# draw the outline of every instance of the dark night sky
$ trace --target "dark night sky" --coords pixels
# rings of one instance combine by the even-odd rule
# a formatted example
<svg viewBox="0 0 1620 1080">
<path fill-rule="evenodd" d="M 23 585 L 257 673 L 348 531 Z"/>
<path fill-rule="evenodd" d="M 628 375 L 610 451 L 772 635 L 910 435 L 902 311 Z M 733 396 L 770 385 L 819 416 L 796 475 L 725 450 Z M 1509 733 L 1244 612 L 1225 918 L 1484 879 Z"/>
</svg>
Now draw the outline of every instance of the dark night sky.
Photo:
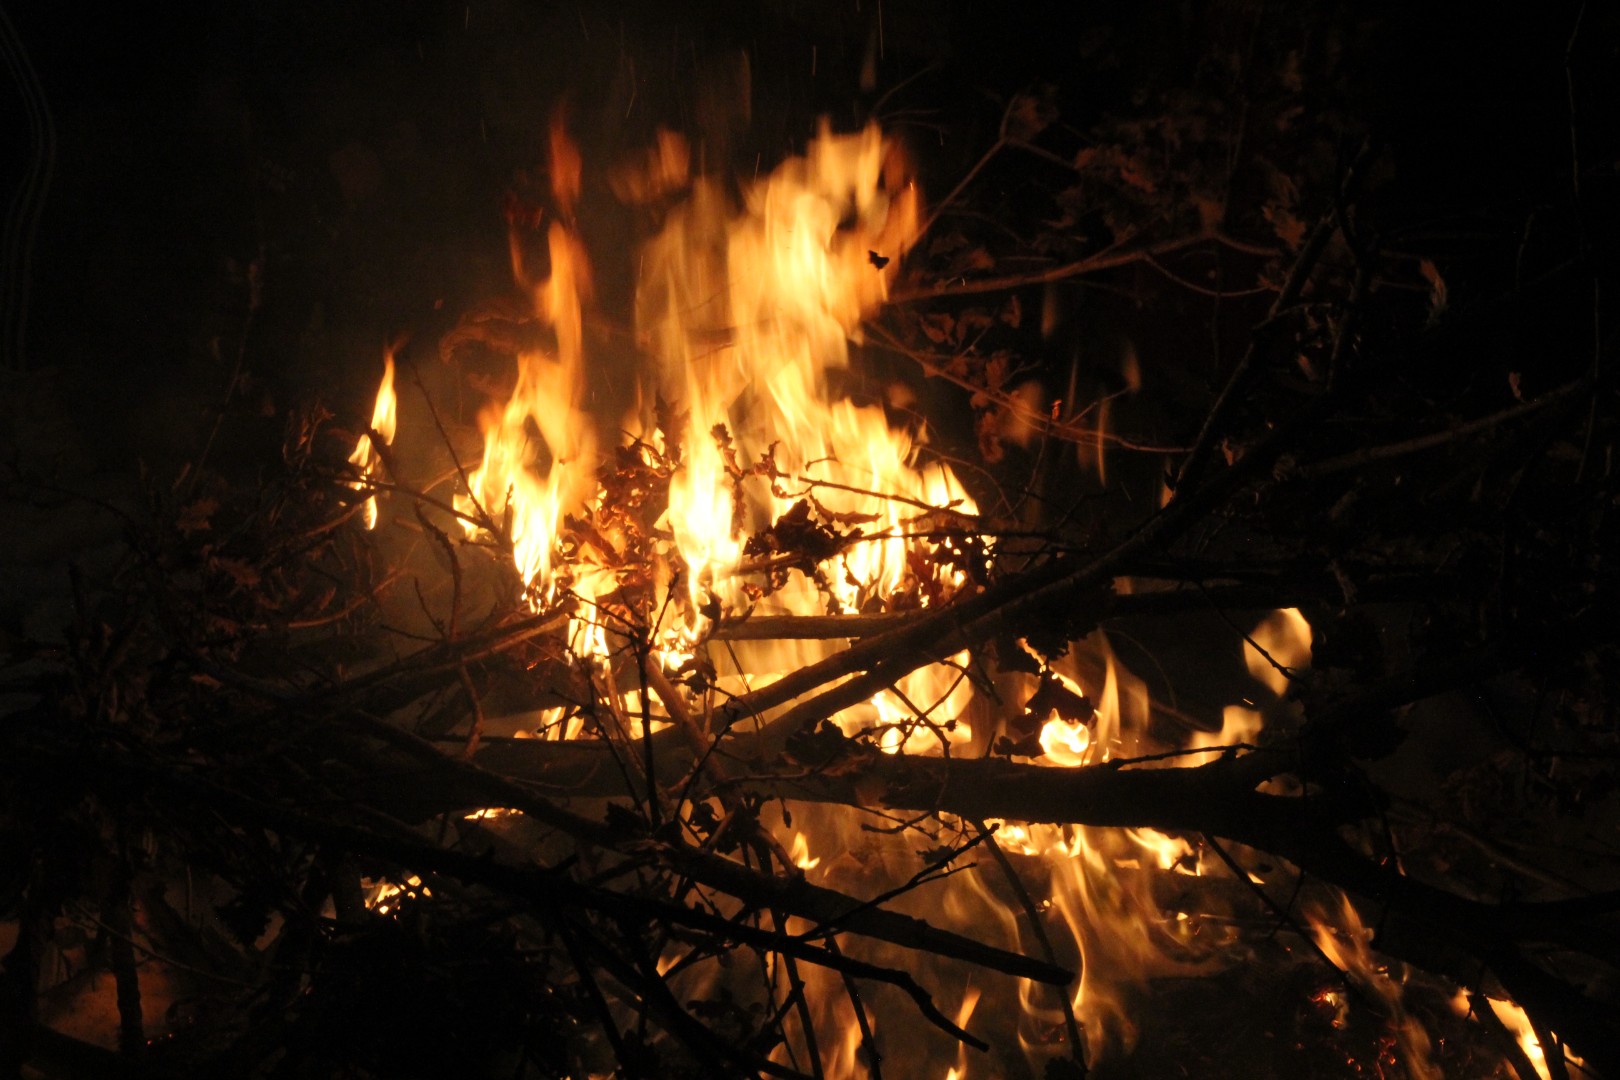
<svg viewBox="0 0 1620 1080">
<path fill-rule="evenodd" d="M 403 330 L 432 341 L 459 310 L 505 285 L 502 196 L 519 170 L 538 164 L 547 115 L 566 98 L 588 163 L 644 142 L 658 122 L 686 128 L 742 171 L 798 147 L 821 112 L 852 125 L 881 94 L 932 64 L 900 100 L 932 111 L 939 137 L 918 146 L 929 190 L 942 191 L 992 137 L 999 95 L 1051 80 L 1076 127 L 1195 67 L 1212 49 L 1241 48 L 1244 19 L 1207 17 L 1202 5 L 1164 5 L 1126 15 L 1056 4 L 1013 5 L 992 13 L 981 4 L 886 0 L 875 82 L 863 91 L 860 69 L 877 44 L 877 2 L 547 4 L 446 0 L 338 5 L 264 0 L 250 4 L 107 6 L 69 22 L 45 5 L 7 6 L 43 84 L 59 142 L 34 261 L 28 366 L 54 368 L 106 410 L 91 426 L 116 460 L 140 452 L 185 455 L 219 395 L 243 338 L 248 264 L 262 257 L 263 302 L 245 342 L 245 363 L 266 406 L 318 394 L 348 409 L 367 394 L 381 343 Z M 1574 12 L 1522 4 L 1477 4 L 1463 21 L 1445 4 L 1420 14 L 1403 5 L 1318 4 L 1252 7 L 1306 44 L 1332 23 L 1354 56 L 1310 55 L 1305 62 L 1347 70 L 1336 100 L 1312 103 L 1352 111 L 1392 143 L 1409 216 L 1521 214 L 1567 178 L 1568 137 L 1562 58 Z M 592 241 L 607 306 L 622 300 L 634 238 L 603 215 Z M 1589 27 L 1586 95 L 1593 98 L 1613 69 L 1613 42 Z M 749 53 L 752 123 L 735 120 L 735 57 Z M 25 159 L 13 156 L 2 174 L 9 189 L 18 182 Z M 19 117 L 14 84 L 6 84 L 8 116 Z"/>
</svg>

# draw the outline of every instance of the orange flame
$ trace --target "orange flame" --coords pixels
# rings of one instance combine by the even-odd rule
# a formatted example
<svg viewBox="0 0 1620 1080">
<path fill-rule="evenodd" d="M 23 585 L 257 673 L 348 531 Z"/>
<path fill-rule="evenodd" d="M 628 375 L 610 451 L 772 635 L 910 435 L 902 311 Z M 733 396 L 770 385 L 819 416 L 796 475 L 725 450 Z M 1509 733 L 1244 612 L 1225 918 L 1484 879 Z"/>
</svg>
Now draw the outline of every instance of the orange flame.
<svg viewBox="0 0 1620 1080">
<path fill-rule="evenodd" d="M 1431 1043 L 1428 1033 L 1417 1019 L 1406 1012 L 1403 1001 L 1403 983 L 1376 961 L 1369 945 L 1371 934 L 1350 902 L 1341 894 L 1336 912 L 1314 904 L 1306 909 L 1306 918 L 1314 939 L 1324 955 L 1358 986 L 1381 1001 L 1395 1031 L 1395 1037 L 1407 1075 L 1417 1080 L 1442 1080 L 1442 1074 L 1431 1061 Z"/>
<path fill-rule="evenodd" d="M 1551 1080 L 1551 1071 L 1547 1063 L 1546 1052 L 1526 1011 L 1514 1002 L 1486 997 L 1491 1011 L 1518 1043 L 1526 1058 L 1542 1080 Z M 1466 1016 L 1473 1012 L 1473 999 L 1467 989 L 1459 989 L 1451 1003 L 1458 1016 Z M 1562 1052 L 1566 1063 L 1584 1071 L 1586 1061 L 1563 1047 Z"/>
<path fill-rule="evenodd" d="M 518 572 L 541 600 L 549 598 L 554 547 L 563 513 L 582 505 L 596 491 L 594 431 L 583 409 L 585 386 L 582 304 L 590 294 L 589 264 L 577 237 L 560 222 L 552 222 L 547 235 L 551 274 L 534 288 L 535 315 L 555 333 L 556 349 L 520 352 L 514 389 L 504 406 L 486 409 L 480 420 L 485 438 L 483 463 L 468 476 L 469 492 L 457 498 L 457 509 L 472 520 L 463 524 L 469 535 L 479 532 L 478 522 L 510 541 Z M 578 189 L 578 155 L 559 123 L 552 131 L 553 183 L 558 200 L 569 206 Z"/>
<path fill-rule="evenodd" d="M 790 851 L 790 856 L 795 866 L 804 871 L 808 871 L 817 867 L 821 862 L 821 858 L 811 856 L 808 840 L 802 832 L 795 832 Z"/>
<path fill-rule="evenodd" d="M 371 440 L 374 432 L 385 445 L 391 445 L 397 431 L 397 398 L 394 387 L 395 365 L 394 354 L 395 346 L 391 346 L 384 352 L 385 368 L 376 397 L 368 432 L 361 435 L 348 460 L 359 469 L 361 478 L 350 485 L 357 490 L 366 490 L 366 480 L 375 480 L 381 473 L 383 459 Z M 362 513 L 365 526 L 368 530 L 375 529 L 378 519 L 377 497 L 373 494 L 367 497 Z"/>
<path fill-rule="evenodd" d="M 1288 673 L 1278 667 L 1291 670 L 1310 663 L 1312 636 L 1309 624 L 1297 608 L 1278 609 L 1252 631 L 1244 647 L 1245 662 L 1251 674 L 1280 698 L 1286 694 L 1290 681 Z"/>
</svg>

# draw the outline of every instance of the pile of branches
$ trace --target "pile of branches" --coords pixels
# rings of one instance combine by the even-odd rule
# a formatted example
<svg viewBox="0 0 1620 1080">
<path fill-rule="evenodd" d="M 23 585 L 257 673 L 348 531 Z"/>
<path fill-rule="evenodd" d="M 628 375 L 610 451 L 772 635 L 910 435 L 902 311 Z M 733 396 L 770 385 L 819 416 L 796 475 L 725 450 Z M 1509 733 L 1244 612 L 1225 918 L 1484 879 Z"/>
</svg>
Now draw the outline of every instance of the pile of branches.
<svg viewBox="0 0 1620 1080">
<path fill-rule="evenodd" d="M 1593 270 L 1577 229 L 1547 235 L 1506 274 L 1442 269 L 1418 232 L 1379 232 L 1376 141 L 1348 144 L 1313 205 L 1274 206 L 1270 236 L 1237 238 L 1241 217 L 1192 193 L 1168 213 L 1124 133 L 1077 153 L 1039 95 L 1011 101 L 993 146 L 951 195 L 872 336 L 931 374 L 971 388 L 984 467 L 1030 469 L 1027 490 L 986 488 L 981 517 L 940 510 L 929 523 L 930 559 L 956 559 L 962 585 L 848 614 L 768 618 L 719 608 L 701 657 L 745 637 L 836 641 L 826 658 L 741 695 L 719 694 L 711 667 L 657 661 L 658 576 L 617 548 L 620 589 L 594 605 L 611 644 L 608 663 L 574 653 L 566 631 L 581 602 L 564 590 L 535 612 L 504 566 L 510 543 L 497 519 L 468 539 L 443 497 L 398 478 L 377 488 L 440 569 L 428 576 L 358 526 L 357 478 L 340 463 L 351 444 L 308 417 L 289 430 L 277 479 L 251 488 L 191 475 L 125 516 L 128 555 L 107 581 L 80 583 L 59 641 L 13 641 L 0 726 L 0 912 L 9 936 L 0 982 L 0 1074 L 326 1076 L 824 1075 L 829 1048 L 806 986 L 813 968 L 841 984 L 872 1076 L 885 1054 L 868 1018 L 874 987 L 901 997 L 944 1036 L 983 1049 L 916 976 L 847 946 L 853 939 L 1060 988 L 1077 978 L 1072 956 L 1016 954 L 897 911 L 895 901 L 974 857 L 996 864 L 1031 925 L 1042 916 L 987 819 L 1155 829 L 1180 835 L 1231 865 L 1244 890 L 1260 861 L 1287 868 L 1250 900 L 1293 926 L 1289 879 L 1344 889 L 1376 927 L 1379 952 L 1527 1010 L 1557 1077 L 1566 1043 L 1593 1076 L 1619 1074 L 1613 854 L 1575 874 L 1540 859 L 1526 828 L 1607 812 L 1616 744 L 1615 545 L 1614 386 L 1592 331 L 1549 337 L 1533 371 L 1477 364 L 1476 349 L 1509 322 L 1533 330 L 1543 294 L 1592 295 Z M 1288 671 L 1290 711 L 1255 744 L 1163 762 L 1120 757 L 1076 768 L 1042 764 L 1028 728 L 1054 709 L 1090 721 L 1044 674 L 1101 632 L 1213 614 L 1230 623 L 1229 652 L 1254 612 L 1300 608 L 1316 638 L 1311 671 Z M 1112 426 L 1019 389 L 1026 309 L 1052 284 L 1077 279 L 1141 293 L 1144 278 L 1248 315 L 1205 391 L 1133 429 L 1125 396 Z M 889 891 L 859 896 L 808 883 L 773 826 L 811 803 L 856 806 L 880 827 L 927 838 L 915 875 Z M 831 723 L 834 716 L 965 650 L 963 676 L 994 709 L 976 721 L 972 753 L 894 754 Z M 1011 252 L 948 222 L 1014 154 L 1117 190 L 1109 214 L 1060 220 L 1061 245 Z M 859 535 L 808 499 L 752 542 L 760 597 L 787 574 L 816 574 Z M 1430 753 L 1423 724 L 1485 727 L 1499 749 L 1452 771 L 1442 797 L 1420 805 L 1389 790 L 1408 755 Z M 645 497 L 614 500 L 617 534 L 651 536 L 659 485 L 678 464 L 636 448 L 604 466 L 604 481 Z M 705 963 L 748 972 L 763 992 L 682 998 L 680 977 Z M 1054 461 L 1098 443 L 1126 464 L 1093 491 Z M 115 1053 L 67 1021 L 101 993 L 110 998 Z M 1243 287 L 1192 280 L 1217 249 L 1249 269 Z M 1486 1008 L 1480 1030 L 1524 1080 L 1535 1070 Z M 510 737 L 544 709 L 580 726 L 580 738 Z M 1085 1074 L 1084 1039 L 1071 1014 L 1055 1076 Z M 562 546 L 609 548 L 603 522 L 571 520 Z M 1201 726 L 1156 693 L 1149 724 Z M 914 726 L 951 724 L 919 701 Z M 1144 481 L 1165 497 L 1112 498 Z M 406 627 L 401 595 L 431 614 Z"/>
</svg>

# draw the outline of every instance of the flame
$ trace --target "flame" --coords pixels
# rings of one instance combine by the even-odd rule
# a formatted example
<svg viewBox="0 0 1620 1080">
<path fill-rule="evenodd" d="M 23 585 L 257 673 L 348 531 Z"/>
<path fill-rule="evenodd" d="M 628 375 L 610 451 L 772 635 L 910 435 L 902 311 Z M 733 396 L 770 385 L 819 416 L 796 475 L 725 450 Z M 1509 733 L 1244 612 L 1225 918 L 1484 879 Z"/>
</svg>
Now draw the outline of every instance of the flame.
<svg viewBox="0 0 1620 1080">
<path fill-rule="evenodd" d="M 559 212 L 566 217 L 572 216 L 574 205 L 580 194 L 583 165 L 577 146 L 567 134 L 565 113 L 560 109 L 554 118 L 549 134 L 550 177 L 552 193 Z"/>
<path fill-rule="evenodd" d="M 954 1020 L 957 1026 L 965 1030 L 981 997 L 981 992 L 977 986 L 969 985 L 966 989 Z M 958 1063 L 947 1071 L 946 1080 L 965 1080 L 967 1073 L 967 1046 L 963 1044 L 958 1047 Z"/>
<path fill-rule="evenodd" d="M 623 202 L 633 205 L 647 204 L 684 187 L 689 180 L 691 156 L 687 140 L 680 133 L 661 128 L 657 132 L 657 145 L 647 151 L 642 160 L 622 166 L 610 176 L 609 181 L 616 196 Z"/>
<path fill-rule="evenodd" d="M 1188 873 L 1194 873 L 1184 868 L 1184 862 L 1195 854 L 1191 845 L 1183 838 L 1170 836 L 1149 828 L 1126 830 L 1130 836 L 1147 852 L 1151 854 L 1156 865 L 1163 870 L 1177 870 Z"/>
<path fill-rule="evenodd" d="M 821 858 L 811 856 L 808 840 L 802 832 L 795 832 L 790 851 L 790 856 L 795 866 L 804 871 L 808 871 L 820 866 Z"/>
<path fill-rule="evenodd" d="M 1485 996 L 1493 1014 L 1515 1039 L 1529 1062 L 1543 1080 L 1551 1080 L 1551 1071 L 1547 1063 L 1546 1054 L 1532 1022 L 1523 1008 L 1514 1002 Z M 1466 988 L 1459 988 L 1451 1003 L 1457 1015 L 1466 1017 L 1474 1011 L 1474 998 Z M 1584 1071 L 1586 1061 L 1563 1047 L 1563 1056 L 1566 1063 Z"/>
<path fill-rule="evenodd" d="M 680 464 L 671 478 L 666 522 L 685 573 L 691 636 L 701 636 L 705 621 L 694 613 L 710 597 L 731 608 L 746 601 L 741 570 L 745 534 L 770 526 L 804 499 L 821 519 L 862 535 L 832 558 L 817 581 L 797 574 L 770 598 L 782 611 L 862 611 L 915 583 L 908 535 L 951 515 L 973 515 L 977 509 L 947 467 L 918 468 L 921 437 L 891 428 L 880 404 L 859 405 L 834 395 L 828 374 L 849 365 L 849 342 L 886 294 L 900 255 L 919 227 L 918 198 L 903 161 L 874 125 L 854 135 L 834 135 L 824 126 L 803 157 L 791 159 L 745 190 L 735 206 L 714 179 L 700 177 L 641 256 L 636 318 L 642 349 L 657 361 L 653 385 L 643 388 L 641 408 L 623 426 L 645 438 L 655 425 L 646 403 L 662 398 L 686 417 L 680 430 L 658 432 L 664 446 L 680 446 Z M 917 713 L 955 717 L 972 693 L 961 673 L 966 656 L 907 675 L 896 688 L 837 718 L 850 732 L 874 726 L 884 750 L 918 752 L 968 735 L 919 722 Z M 819 659 L 818 645 L 754 645 L 738 651 L 740 664 L 754 679 L 766 679 Z M 684 161 L 683 147 L 661 141 L 657 167 L 673 173 Z M 937 584 L 952 590 L 964 584 L 956 573 L 937 569 Z M 770 476 L 748 475 L 764 461 Z"/>
<path fill-rule="evenodd" d="M 893 538 L 857 544 L 841 558 L 839 572 L 827 575 L 839 607 L 849 611 L 900 586 L 906 572 L 905 541 L 895 536 L 936 506 L 971 515 L 975 509 L 947 469 L 915 470 L 915 441 L 890 427 L 880 407 L 832 399 L 826 374 L 848 365 L 848 340 L 885 296 L 902 250 L 918 229 L 917 196 L 896 153 L 874 125 L 855 135 L 837 137 L 824 127 L 804 158 L 792 158 L 745 192 L 741 208 L 734 210 L 715 181 L 703 177 L 643 254 L 636 315 L 645 350 L 659 361 L 656 394 L 686 410 L 685 431 L 669 432 L 683 447 L 682 465 L 672 479 L 668 519 L 694 601 L 710 590 L 732 602 L 737 594 L 723 584 L 741 560 L 743 529 L 766 526 L 807 495 L 832 516 L 861 523 L 866 533 Z M 737 473 L 770 452 L 778 481 L 744 493 Z M 818 610 L 813 591 L 804 588 L 783 603 Z M 651 417 L 640 416 L 626 426 L 648 431 Z M 873 251 L 891 258 L 887 270 L 874 265 Z"/>
<path fill-rule="evenodd" d="M 1044 722 L 1039 734 L 1039 740 L 1046 757 L 1052 765 L 1073 766 L 1088 764 L 1093 746 L 1092 730 L 1084 724 L 1070 722 L 1053 711 Z M 1085 692 L 1077 681 L 1060 671 L 1051 671 L 1051 675 L 1065 689 L 1079 697 L 1086 697 Z"/>
<path fill-rule="evenodd" d="M 385 445 L 391 445 L 396 433 L 397 423 L 397 398 L 394 388 L 395 364 L 394 355 L 396 346 L 390 346 L 384 353 L 385 369 L 376 397 L 368 432 L 362 434 L 348 460 L 357 467 L 361 478 L 350 485 L 357 490 L 366 490 L 366 481 L 376 479 L 383 468 L 381 455 L 372 442 L 372 432 L 379 436 Z M 378 518 L 377 497 L 373 494 L 367 496 L 362 513 L 365 526 L 368 530 L 375 529 Z"/>
<path fill-rule="evenodd" d="M 1245 662 L 1250 673 L 1281 699 L 1286 694 L 1290 681 L 1289 676 L 1275 665 L 1291 670 L 1310 664 L 1312 637 L 1310 625 L 1297 608 L 1276 610 L 1252 631 L 1244 646 Z"/>
<path fill-rule="evenodd" d="M 518 354 L 516 384 L 504 406 L 487 408 L 479 419 L 485 437 L 483 462 L 468 478 L 469 491 L 455 500 L 467 534 L 476 535 L 482 527 L 508 539 L 520 577 L 542 602 L 551 598 L 554 549 L 563 513 L 579 507 L 595 493 L 595 439 L 591 422 L 584 412 L 585 381 L 582 304 L 590 295 L 589 263 L 577 236 L 558 220 L 547 231 L 551 274 L 533 287 L 534 314 L 555 334 L 555 350 L 529 350 Z M 559 204 L 570 209 L 579 185 L 579 158 L 559 119 L 551 131 L 552 185 Z M 522 265 L 514 265 L 521 281 Z"/>
<path fill-rule="evenodd" d="M 1357 986 L 1380 1001 L 1392 1027 L 1405 1071 L 1416 1080 L 1443 1080 L 1442 1074 L 1430 1060 L 1431 1043 L 1427 1032 L 1419 1021 L 1405 1010 L 1403 999 L 1403 979 L 1397 979 L 1374 958 L 1369 942 L 1372 936 L 1347 898 L 1340 894 L 1336 912 L 1317 904 L 1307 905 L 1305 915 L 1314 940 L 1325 956 Z"/>
<path fill-rule="evenodd" d="M 1311 658 L 1312 634 L 1310 626 L 1298 609 L 1277 609 L 1254 628 L 1244 644 L 1245 665 L 1252 676 L 1264 685 L 1279 699 L 1285 697 L 1290 684 L 1290 675 L 1278 670 L 1273 661 L 1295 675 L 1309 666 Z M 1189 744 L 1191 750 L 1251 745 L 1256 742 L 1264 725 L 1264 712 L 1248 705 L 1229 704 L 1223 709 L 1222 726 L 1219 732 L 1195 732 Z"/>
<path fill-rule="evenodd" d="M 1207 951 L 1197 944 L 1198 925 L 1185 914 L 1164 911 L 1152 893 L 1152 870 L 1198 875 L 1197 851 L 1186 839 L 1147 829 L 1124 830 L 999 821 L 995 838 L 1004 851 L 1041 859 L 1049 876 L 1049 892 L 1039 909 L 1056 923 L 1047 932 L 1056 939 L 1064 933 L 1081 955 L 1082 978 L 1069 1003 L 1080 1025 L 1090 1060 L 1131 1049 L 1137 1039 L 1136 1006 L 1153 977 L 1193 975 L 1207 964 Z M 1075 724 L 1054 715 L 1043 724 L 1039 737 L 1052 765 L 1086 765 L 1150 748 L 1144 732 L 1151 707 L 1145 685 L 1120 666 L 1105 637 L 1098 633 L 1064 659 L 1068 670 L 1048 672 L 1067 690 L 1094 700 L 1096 712 L 1089 724 Z M 1052 1035 L 1038 1035 L 1039 1029 L 1061 1030 L 1061 1018 L 1031 983 L 1020 987 L 1021 1004 L 1030 1022 L 1020 1027 L 1020 1039 L 1033 1062 L 1062 1048 Z M 1088 695 L 1083 687 L 1101 683 L 1101 693 Z"/>
</svg>

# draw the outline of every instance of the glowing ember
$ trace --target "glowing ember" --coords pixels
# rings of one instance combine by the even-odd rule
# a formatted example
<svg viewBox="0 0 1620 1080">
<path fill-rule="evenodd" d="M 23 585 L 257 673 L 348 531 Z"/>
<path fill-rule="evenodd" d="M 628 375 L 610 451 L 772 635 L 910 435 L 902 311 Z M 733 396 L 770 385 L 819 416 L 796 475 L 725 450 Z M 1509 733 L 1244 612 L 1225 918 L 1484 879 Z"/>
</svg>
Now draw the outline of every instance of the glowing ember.
<svg viewBox="0 0 1620 1080">
<path fill-rule="evenodd" d="M 403 900 L 432 896 L 432 892 L 416 874 L 405 876 L 402 882 L 397 883 L 384 879 L 362 878 L 361 884 L 366 893 L 364 900 L 365 908 L 379 915 L 386 915 L 397 912 Z"/>
</svg>

